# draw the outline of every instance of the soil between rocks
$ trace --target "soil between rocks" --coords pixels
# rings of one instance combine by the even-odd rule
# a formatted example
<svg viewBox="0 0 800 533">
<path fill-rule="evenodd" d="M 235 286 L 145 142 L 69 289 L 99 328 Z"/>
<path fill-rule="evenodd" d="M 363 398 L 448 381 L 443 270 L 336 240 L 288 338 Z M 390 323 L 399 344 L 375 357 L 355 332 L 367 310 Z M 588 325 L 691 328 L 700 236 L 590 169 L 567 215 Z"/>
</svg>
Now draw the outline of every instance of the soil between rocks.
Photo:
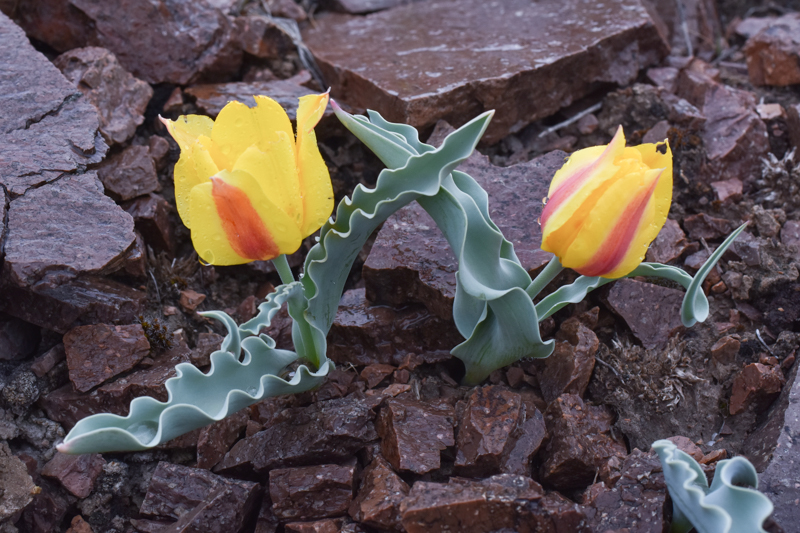
<svg viewBox="0 0 800 533">
<path fill-rule="evenodd" d="M 421 215 L 410 208 L 390 219 L 365 247 L 354 268 L 329 340 L 337 368 L 319 391 L 268 400 L 148 452 L 66 457 L 53 448 L 78 419 L 99 411 L 125 413 L 132 397 L 148 394 L 165 400 L 163 385 L 177 362 L 189 361 L 205 369 L 224 332 L 196 311 L 222 309 L 243 322 L 279 281 L 268 262 L 225 268 L 200 265 L 173 204 L 172 169 L 180 152 L 155 118 L 197 112 L 201 104 L 195 82 L 281 83 L 281 95 L 306 94 L 314 82 L 287 36 L 255 2 L 235 11 L 181 14 L 202 27 L 212 46 L 199 53 L 182 40 L 180 53 L 196 62 L 148 71 L 137 58 L 120 67 L 103 49 L 118 46 L 90 1 L 71 0 L 64 27 L 83 28 L 86 16 L 99 17 L 98 36 L 83 39 L 12 3 L 0 7 L 25 29 L 40 52 L 70 69 L 68 77 L 80 90 L 96 91 L 91 104 L 126 113 L 100 112 L 95 143 L 99 157 L 73 165 L 81 191 L 92 189 L 95 169 L 107 193 L 90 209 L 121 207 L 120 229 L 100 264 L 58 263 L 43 253 L 28 261 L 18 250 L 16 212 L 29 202 L 25 225 L 35 222 L 38 197 L 4 182 L 0 258 L 5 257 L 0 293 L 0 532 L 29 532 L 534 531 L 667 531 L 672 510 L 657 460 L 648 448 L 655 439 L 672 437 L 712 475 L 717 460 L 746 454 L 767 477 L 762 482 L 777 508 L 769 531 L 797 531 L 796 492 L 773 473 L 797 468 L 780 435 L 797 435 L 796 351 L 800 337 L 800 298 L 797 287 L 800 237 L 800 86 L 754 86 L 747 75 L 744 35 L 737 33 L 737 17 L 792 14 L 800 5 L 705 0 L 686 4 L 698 59 L 679 53 L 682 39 L 659 3 L 673 52 L 625 87 L 603 86 L 553 115 L 527 125 L 471 158 L 469 171 L 490 184 L 523 168 L 549 168 L 546 155 L 609 142 L 616 125 L 624 125 L 629 144 L 669 140 L 675 156 L 675 190 L 669 221 L 647 256 L 694 272 L 733 228 L 748 220 L 751 226 L 705 282 L 712 316 L 687 330 L 677 320 L 682 293 L 677 286 L 650 279 L 625 280 L 608 286 L 542 323 L 543 334 L 558 341 L 555 354 L 546 360 L 524 360 L 497 371 L 480 387 L 459 386 L 463 366 L 447 352 L 460 339 L 450 320 L 452 259 L 438 250 L 420 256 L 436 236 L 418 233 Z M 373 184 L 382 165 L 329 116 L 316 130 L 339 200 L 358 183 Z M 309 5 L 274 0 L 265 3 L 273 16 L 303 20 Z M 291 347 L 285 312 L 269 330 L 280 346 Z M 359 13 L 407 3 L 367 7 L 332 1 L 318 7 Z M 234 42 L 233 28 L 258 28 L 257 46 Z M 54 319 L 40 316 L 41 295 L 64 312 Z M 407 238 L 409 250 L 379 262 L 399 237 Z M 313 242 L 310 238 L 289 261 L 296 271 Z M 201 94 L 228 97 L 237 89 L 227 84 Z M 560 124 L 598 102 L 602 106 L 570 124 Z M 149 81 L 154 95 L 144 107 L 141 80 Z M 96 58 L 85 72 L 70 57 Z M 48 193 L 46 167 L 34 192 Z M 398 279 L 408 291 L 388 294 Z M 83 245 L 89 250 L 102 247 L 89 236 Z M 725 37 L 722 52 L 706 44 Z M 137 1 L 121 6 L 135 16 Z M 41 1 L 45 13 L 58 3 Z M 535 273 L 542 261 L 524 265 Z M 98 45 L 81 54 L 66 51 Z M 571 281 L 567 271 L 555 283 Z"/>
</svg>

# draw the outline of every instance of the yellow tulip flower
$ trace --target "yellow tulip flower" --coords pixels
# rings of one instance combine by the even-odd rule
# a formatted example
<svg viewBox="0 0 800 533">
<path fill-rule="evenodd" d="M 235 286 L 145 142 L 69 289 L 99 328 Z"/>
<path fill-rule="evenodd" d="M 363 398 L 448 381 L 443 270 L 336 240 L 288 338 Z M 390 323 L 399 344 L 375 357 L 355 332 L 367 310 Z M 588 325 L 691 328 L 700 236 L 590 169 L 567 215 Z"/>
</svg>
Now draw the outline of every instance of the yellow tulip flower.
<svg viewBox="0 0 800 533">
<path fill-rule="evenodd" d="M 296 251 L 303 239 L 321 227 L 331 214 L 333 207 L 333 194 L 329 173 L 317 147 L 314 128 L 323 115 L 330 96 L 326 94 L 301 96 L 297 113 L 297 134 L 295 138 L 290 120 L 279 104 L 266 96 L 255 96 L 256 106 L 251 108 L 237 101 L 227 103 L 215 121 L 208 117 L 196 115 L 181 116 L 175 121 L 161 119 L 180 147 L 181 154 L 174 171 L 175 195 L 179 215 L 190 230 L 194 246 L 203 262 L 216 265 L 232 265 L 273 258 Z"/>
<path fill-rule="evenodd" d="M 540 220 L 543 235 L 541 248 L 556 255 L 564 267 L 571 268 L 583 275 L 616 278 L 627 275 L 641 263 L 651 242 L 655 239 L 666 220 L 672 198 L 672 154 L 667 142 L 626 147 L 623 130 L 620 126 L 609 145 L 592 147 L 576 151 L 555 175 L 550 186 L 548 198 Z"/>
</svg>

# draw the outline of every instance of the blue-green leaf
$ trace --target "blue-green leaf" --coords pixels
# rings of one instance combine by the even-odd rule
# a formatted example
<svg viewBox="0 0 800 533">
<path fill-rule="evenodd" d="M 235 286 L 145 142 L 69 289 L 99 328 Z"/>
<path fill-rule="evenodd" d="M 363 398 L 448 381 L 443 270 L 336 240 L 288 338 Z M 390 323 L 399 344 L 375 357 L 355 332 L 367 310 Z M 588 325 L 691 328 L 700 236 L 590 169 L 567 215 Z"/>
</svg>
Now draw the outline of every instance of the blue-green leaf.
<svg viewBox="0 0 800 533">
<path fill-rule="evenodd" d="M 135 398 L 131 403 L 129 416 L 124 417 L 111 414 L 98 414 L 83 419 L 74 426 L 58 449 L 63 452 L 77 454 L 84 453 L 143 450 L 160 444 L 187 432 L 221 419 L 264 398 L 309 390 L 319 385 L 333 366 L 326 360 L 315 372 L 302 365 L 291 376 L 286 375 L 287 366 L 296 361 L 298 357 L 294 352 L 274 349 L 275 342 L 267 336 L 253 337 L 248 329 L 240 330 L 229 316 L 218 311 L 203 314 L 221 320 L 229 330 L 222 349 L 211 354 L 211 368 L 206 374 L 190 364 L 183 363 L 176 366 L 176 376 L 166 381 L 168 400 L 164 403 L 150 397 Z M 279 287 L 260 307 L 262 312 L 247 327 L 258 330 L 262 326 L 268 326 L 271 318 L 285 300 L 302 293 L 299 282 Z"/>
<path fill-rule="evenodd" d="M 756 470 L 746 458 L 738 457 L 717 463 L 714 479 L 710 489 L 702 468 L 692 457 L 678 449 L 670 440 L 658 440 L 652 446 L 658 455 L 663 467 L 666 483 L 675 509 L 672 529 L 672 533 L 686 533 L 693 527 L 700 533 L 764 533 L 763 524 L 773 510 L 773 506 L 767 497 L 757 491 L 758 482 Z"/>
</svg>

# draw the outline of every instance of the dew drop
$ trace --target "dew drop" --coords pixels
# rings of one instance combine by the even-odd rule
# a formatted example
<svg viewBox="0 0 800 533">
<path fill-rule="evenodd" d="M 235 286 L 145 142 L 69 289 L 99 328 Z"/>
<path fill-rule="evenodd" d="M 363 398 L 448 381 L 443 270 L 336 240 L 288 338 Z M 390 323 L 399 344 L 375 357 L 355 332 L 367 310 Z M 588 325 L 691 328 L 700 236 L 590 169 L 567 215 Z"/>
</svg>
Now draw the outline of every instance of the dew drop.
<svg viewBox="0 0 800 533">
<path fill-rule="evenodd" d="M 542 200 L 543 205 L 546 205 L 549 200 L 549 197 L 544 197 Z"/>
<path fill-rule="evenodd" d="M 539 226 L 541 226 L 541 218 L 539 217 L 538 216 L 536 221 Z"/>
<path fill-rule="evenodd" d="M 257 388 L 254 386 L 250 386 L 252 387 L 248 387 L 246 391 L 250 396 L 255 396 L 257 392 Z"/>
</svg>

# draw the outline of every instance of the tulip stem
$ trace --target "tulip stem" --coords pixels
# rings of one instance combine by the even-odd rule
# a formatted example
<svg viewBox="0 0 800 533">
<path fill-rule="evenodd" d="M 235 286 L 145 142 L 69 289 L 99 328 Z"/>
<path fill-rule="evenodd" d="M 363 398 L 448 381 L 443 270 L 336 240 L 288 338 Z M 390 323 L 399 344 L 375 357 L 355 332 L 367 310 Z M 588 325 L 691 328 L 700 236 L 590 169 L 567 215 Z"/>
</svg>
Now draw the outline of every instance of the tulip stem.
<svg viewBox="0 0 800 533">
<path fill-rule="evenodd" d="M 295 281 L 294 276 L 289 265 L 285 254 L 281 254 L 272 260 L 273 264 L 277 271 L 283 284 L 289 284 Z"/>
<path fill-rule="evenodd" d="M 526 292 L 533 300 L 564 268 L 561 264 L 558 257 L 554 256 L 550 261 L 526 289 Z"/>
</svg>

